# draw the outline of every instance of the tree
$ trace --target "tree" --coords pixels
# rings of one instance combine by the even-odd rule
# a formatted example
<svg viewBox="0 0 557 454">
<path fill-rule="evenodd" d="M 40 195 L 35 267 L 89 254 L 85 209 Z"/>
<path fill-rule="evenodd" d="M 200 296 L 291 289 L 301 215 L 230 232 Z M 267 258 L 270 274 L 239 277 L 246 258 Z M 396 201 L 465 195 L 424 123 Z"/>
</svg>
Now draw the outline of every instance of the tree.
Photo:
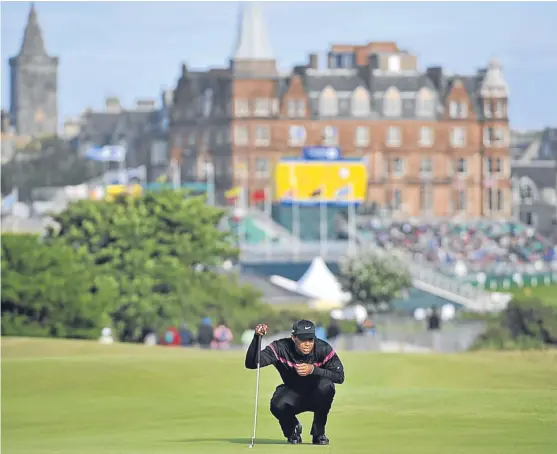
<svg viewBox="0 0 557 454">
<path fill-rule="evenodd" d="M 39 335 L 59 337 L 90 338 L 98 336 L 102 327 L 110 320 L 105 310 L 114 293 L 106 292 L 90 293 L 94 283 L 94 274 L 83 263 L 79 261 L 71 248 L 63 245 L 55 249 L 42 244 L 36 235 L 2 234 L 2 290 L 1 297 L 2 333 L 6 335 Z"/>
<path fill-rule="evenodd" d="M 402 261 L 394 256 L 372 248 L 363 248 L 353 255 L 347 255 L 340 260 L 340 281 L 344 291 L 352 293 L 352 302 L 366 305 L 371 305 L 378 309 L 382 303 L 389 305 L 393 299 L 404 289 L 411 287 L 412 283 L 411 275 L 408 269 Z"/>
<path fill-rule="evenodd" d="M 139 197 L 123 196 L 114 201 L 81 201 L 74 203 L 53 219 L 60 225 L 59 229 L 50 229 L 45 239 L 46 243 L 54 247 L 60 245 L 71 246 L 82 260 L 95 270 L 96 278 L 94 292 L 116 289 L 116 294 L 109 307 L 114 327 L 122 340 L 137 340 L 145 329 L 160 329 L 185 319 L 199 319 L 209 310 L 224 316 L 233 307 L 241 307 L 242 301 L 253 308 L 258 294 L 242 289 L 216 271 L 227 260 L 236 260 L 239 251 L 233 247 L 229 233 L 220 231 L 217 227 L 224 214 L 223 210 L 206 205 L 203 197 L 188 197 L 181 191 L 164 191 Z"/>
</svg>

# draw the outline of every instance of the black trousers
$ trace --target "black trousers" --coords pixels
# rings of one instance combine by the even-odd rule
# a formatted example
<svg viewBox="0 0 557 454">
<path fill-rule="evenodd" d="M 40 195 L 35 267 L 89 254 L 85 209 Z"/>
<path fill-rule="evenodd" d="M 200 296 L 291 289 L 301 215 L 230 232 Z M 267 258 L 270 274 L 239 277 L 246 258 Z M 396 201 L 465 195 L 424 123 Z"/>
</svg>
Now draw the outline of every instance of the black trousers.
<svg viewBox="0 0 557 454">
<path fill-rule="evenodd" d="M 292 389 L 283 384 L 278 386 L 271 400 L 270 407 L 271 412 L 278 420 L 285 437 L 292 435 L 294 429 L 298 422 L 296 415 L 307 411 L 314 412 L 314 417 L 311 432 L 312 436 L 318 436 L 324 434 L 328 416 L 335 394 L 335 387 L 333 382 L 328 379 L 319 379 L 314 387 L 304 391 Z"/>
</svg>

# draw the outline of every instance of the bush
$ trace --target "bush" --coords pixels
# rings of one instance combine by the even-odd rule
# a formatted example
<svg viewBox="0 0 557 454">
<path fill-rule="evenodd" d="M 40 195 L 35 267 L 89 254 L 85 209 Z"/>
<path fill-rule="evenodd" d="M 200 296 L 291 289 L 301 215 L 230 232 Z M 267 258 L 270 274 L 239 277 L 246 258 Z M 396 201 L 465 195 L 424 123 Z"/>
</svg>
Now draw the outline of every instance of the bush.
<svg viewBox="0 0 557 454">
<path fill-rule="evenodd" d="M 474 349 L 538 349 L 557 346 L 557 307 L 546 305 L 540 300 L 536 298 L 529 299 L 513 299 L 505 310 L 489 321 L 487 331 L 477 340 Z"/>
</svg>

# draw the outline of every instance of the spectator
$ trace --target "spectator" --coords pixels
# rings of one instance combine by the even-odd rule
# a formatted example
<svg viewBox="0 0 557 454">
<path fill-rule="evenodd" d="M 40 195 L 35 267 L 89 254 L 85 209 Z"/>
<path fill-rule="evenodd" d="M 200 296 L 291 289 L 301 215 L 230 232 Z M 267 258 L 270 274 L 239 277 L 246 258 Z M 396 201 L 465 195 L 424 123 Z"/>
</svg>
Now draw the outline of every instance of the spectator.
<svg viewBox="0 0 557 454">
<path fill-rule="evenodd" d="M 431 312 L 427 320 L 427 324 L 428 330 L 431 334 L 432 340 L 432 345 L 433 351 L 440 351 L 440 339 L 441 319 L 438 313 L 437 309 L 434 304 L 431 308 Z"/>
<path fill-rule="evenodd" d="M 199 324 L 197 339 L 200 347 L 204 349 L 208 349 L 211 347 L 211 343 L 213 339 L 213 329 L 211 321 L 209 317 L 205 317 L 200 325 Z"/>
<path fill-rule="evenodd" d="M 188 347 L 193 345 L 194 341 L 194 336 L 191 330 L 187 327 L 186 323 L 182 323 L 179 331 L 179 335 L 181 340 L 181 345 L 184 347 Z"/>
<path fill-rule="evenodd" d="M 228 349 L 230 346 L 230 342 L 234 339 L 231 330 L 227 326 L 224 320 L 221 319 L 218 325 L 215 329 L 213 335 L 213 339 L 211 343 L 211 347 L 217 349 Z"/>
</svg>

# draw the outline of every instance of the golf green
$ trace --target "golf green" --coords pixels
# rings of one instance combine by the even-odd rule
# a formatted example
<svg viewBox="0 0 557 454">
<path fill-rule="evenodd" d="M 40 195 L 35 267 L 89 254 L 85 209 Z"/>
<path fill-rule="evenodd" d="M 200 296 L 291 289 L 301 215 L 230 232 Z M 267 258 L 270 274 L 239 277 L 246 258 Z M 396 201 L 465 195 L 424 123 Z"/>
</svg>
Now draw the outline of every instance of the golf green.
<svg viewBox="0 0 557 454">
<path fill-rule="evenodd" d="M 247 452 L 252 431 L 255 389 L 255 372 L 243 369 L 243 352 L 219 352 L 134 345 L 102 345 L 92 342 L 14 338 L 2 338 L 2 453 L 9 454 L 116 454 L 233 453 Z M 454 355 L 421 355 L 346 353 L 340 352 L 346 371 L 346 382 L 338 387 L 327 429 L 331 444 L 328 448 L 308 445 L 311 414 L 301 414 L 305 446 L 287 446 L 269 409 L 269 399 L 280 378 L 274 368 L 262 369 L 257 439 L 253 452 L 267 453 L 314 450 L 339 453 L 424 454 L 551 454 L 557 452 L 557 352 L 473 353 Z"/>
</svg>

